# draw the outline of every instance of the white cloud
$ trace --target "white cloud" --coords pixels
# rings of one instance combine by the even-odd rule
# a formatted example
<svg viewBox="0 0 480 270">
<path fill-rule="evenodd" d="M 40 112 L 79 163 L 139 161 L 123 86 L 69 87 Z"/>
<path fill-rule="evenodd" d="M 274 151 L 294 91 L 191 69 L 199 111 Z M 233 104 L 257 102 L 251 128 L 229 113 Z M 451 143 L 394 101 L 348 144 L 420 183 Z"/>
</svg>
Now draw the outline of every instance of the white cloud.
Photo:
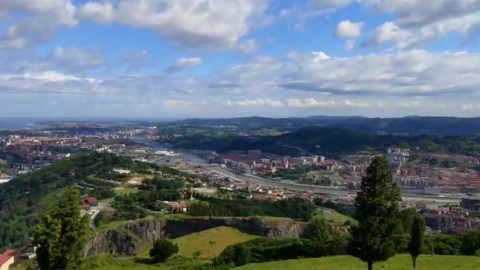
<svg viewBox="0 0 480 270">
<path fill-rule="evenodd" d="M 314 108 L 318 108 L 341 107 L 353 107 L 366 108 L 374 106 L 378 106 L 377 104 L 373 105 L 367 102 L 353 102 L 349 100 L 333 101 L 326 101 L 318 100 L 314 98 L 309 98 L 305 99 L 289 99 L 287 103 L 289 107 L 303 108 L 307 109 Z"/>
<path fill-rule="evenodd" d="M 360 36 L 362 31 L 362 28 L 364 23 L 362 22 L 352 22 L 348 20 L 346 20 L 339 23 L 336 28 L 334 34 L 335 37 L 351 38 Z"/>
<path fill-rule="evenodd" d="M 255 40 L 254 39 L 250 39 L 244 42 L 241 42 L 236 45 L 236 49 L 237 49 L 246 54 L 248 54 L 255 53 L 257 50 L 257 44 Z"/>
<path fill-rule="evenodd" d="M 78 17 L 91 20 L 97 23 L 104 24 L 110 23 L 114 20 L 115 10 L 111 3 L 107 2 L 100 3 L 96 2 L 89 2 L 80 7 L 77 15 Z"/>
<path fill-rule="evenodd" d="M 155 1 L 149 0 L 144 1 L 132 0 L 120 0 L 116 2 L 88 3 L 80 8 L 79 17 L 92 20 L 101 23 L 110 23 L 117 22 L 135 27 L 150 28 L 166 39 L 172 40 L 182 46 L 190 48 L 229 49 L 234 49 L 237 42 L 253 27 L 254 19 L 263 14 L 267 6 L 265 0 L 244 0 L 240 1 L 208 0 L 191 1 L 187 0 L 159 0 Z"/>
<path fill-rule="evenodd" d="M 142 51 L 128 53 L 123 56 L 123 59 L 127 61 L 137 61 L 145 59 L 148 55 L 148 51 L 144 49 L 145 50 L 140 50 Z"/>
<path fill-rule="evenodd" d="M 203 62 L 201 58 L 179 58 L 181 59 L 177 59 L 175 63 L 166 69 L 166 72 L 171 73 L 181 72 L 182 71 L 186 69 L 200 65 Z"/>
<path fill-rule="evenodd" d="M 259 99 L 248 100 L 232 101 L 228 100 L 225 102 L 223 102 L 223 105 L 230 106 L 250 107 L 254 107 L 258 106 L 263 107 L 281 107 L 285 105 L 281 102 L 281 101 L 268 99 L 264 99 L 258 98 Z"/>
<path fill-rule="evenodd" d="M 347 40 L 345 44 L 345 49 L 350 51 L 351 49 L 352 51 L 355 47 L 355 41 L 353 40 Z"/>
<path fill-rule="evenodd" d="M 364 0 L 362 3 L 382 13 L 393 14 L 395 20 L 391 22 L 387 22 L 380 26 L 369 39 L 366 45 L 376 45 L 388 42 L 395 42 L 398 48 L 405 49 L 411 49 L 441 38 L 452 32 L 460 33 L 463 37 L 464 41 L 468 42 L 477 39 L 480 32 L 475 29 L 480 29 L 480 0 L 446 0 L 424 1 L 402 0 Z"/>
<path fill-rule="evenodd" d="M 161 103 L 163 107 L 170 109 L 182 110 L 189 109 L 194 109 L 198 106 L 205 105 L 207 104 L 203 101 L 199 101 L 181 100 L 176 100 L 170 99 L 172 100 L 162 100 Z"/>
<path fill-rule="evenodd" d="M 47 72 L 40 73 L 36 73 L 32 74 L 26 73 L 23 77 L 27 79 L 32 79 L 45 82 L 55 82 L 74 81 L 78 81 L 82 80 L 82 79 L 73 75 L 68 74 L 64 74 L 53 71 L 45 71 Z"/>
<path fill-rule="evenodd" d="M 392 42 L 396 42 L 400 43 L 405 41 L 413 35 L 410 32 L 402 29 L 397 26 L 394 22 L 386 22 L 377 28 L 374 33 L 370 38 L 364 45 L 370 46 L 373 45 L 378 45 L 383 43 Z"/>
<path fill-rule="evenodd" d="M 22 49 L 38 43 L 49 41 L 57 29 L 63 27 L 77 27 L 78 21 L 75 17 L 76 7 L 72 4 L 70 0 L 40 0 L 36 1 L 26 0 L 4 0 L 0 2 L 0 13 L 10 15 L 11 20 L 8 21 L 8 26 L 6 31 L 0 38 L 0 49 Z"/>
<path fill-rule="evenodd" d="M 65 48 L 61 47 L 57 47 L 53 53 L 53 59 L 59 61 L 61 64 L 68 65 L 75 68 L 93 67 L 103 65 L 104 61 L 103 54 L 98 50 L 88 50 L 77 47 L 69 47 Z"/>
</svg>

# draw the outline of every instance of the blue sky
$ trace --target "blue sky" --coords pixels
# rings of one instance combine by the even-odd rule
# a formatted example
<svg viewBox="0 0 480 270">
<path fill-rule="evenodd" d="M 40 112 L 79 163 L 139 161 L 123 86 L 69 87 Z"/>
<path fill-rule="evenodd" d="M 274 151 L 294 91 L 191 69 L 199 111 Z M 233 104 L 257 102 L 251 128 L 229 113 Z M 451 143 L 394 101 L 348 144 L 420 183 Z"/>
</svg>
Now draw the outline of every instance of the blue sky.
<svg viewBox="0 0 480 270">
<path fill-rule="evenodd" d="M 257 115 L 279 117 L 317 115 L 359 115 L 384 117 L 414 115 L 433 115 L 478 116 L 480 111 L 480 0 L 164 0 L 5 0 L 0 2 L 0 116 L 77 117 L 228 117 Z"/>
</svg>

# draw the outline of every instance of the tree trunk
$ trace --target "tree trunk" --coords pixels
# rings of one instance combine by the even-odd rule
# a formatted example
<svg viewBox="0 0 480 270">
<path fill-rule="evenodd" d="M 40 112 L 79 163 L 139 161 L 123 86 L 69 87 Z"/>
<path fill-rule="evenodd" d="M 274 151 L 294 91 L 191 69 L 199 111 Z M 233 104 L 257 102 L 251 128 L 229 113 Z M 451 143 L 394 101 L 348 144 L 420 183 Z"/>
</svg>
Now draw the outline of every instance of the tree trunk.
<svg viewBox="0 0 480 270">
<path fill-rule="evenodd" d="M 373 268 L 373 263 L 374 262 L 370 261 L 368 263 L 368 270 L 372 270 Z"/>
<path fill-rule="evenodd" d="M 416 268 L 416 261 L 417 257 L 415 256 L 416 257 L 412 257 L 413 263 L 413 269 L 415 270 Z"/>
</svg>

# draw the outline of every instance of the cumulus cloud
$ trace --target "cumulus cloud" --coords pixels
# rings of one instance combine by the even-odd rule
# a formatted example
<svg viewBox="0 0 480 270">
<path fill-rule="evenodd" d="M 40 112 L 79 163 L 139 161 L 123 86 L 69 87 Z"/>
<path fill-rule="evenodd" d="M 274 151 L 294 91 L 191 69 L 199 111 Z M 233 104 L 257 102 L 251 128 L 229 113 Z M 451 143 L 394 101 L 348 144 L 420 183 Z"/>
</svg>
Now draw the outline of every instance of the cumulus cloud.
<svg viewBox="0 0 480 270">
<path fill-rule="evenodd" d="M 367 6 L 376 10 L 381 13 L 393 14 L 395 20 L 391 22 L 386 22 L 373 33 L 366 44 L 373 45 L 389 42 L 393 42 L 397 43 L 397 47 L 403 49 L 411 49 L 441 38 L 450 33 L 455 32 L 461 34 L 465 41 L 469 41 L 474 40 L 478 37 L 479 31 L 475 31 L 480 25 L 480 0 L 447 0 L 425 1 L 393 0 L 365 0 L 361 2 Z"/>
<path fill-rule="evenodd" d="M 210 0 L 191 1 L 187 0 L 167 0 L 151 1 L 122 0 L 113 2 L 108 1 L 100 3 L 90 2 L 80 7 L 79 16 L 99 23 L 119 23 L 136 27 L 149 28 L 153 30 L 164 38 L 171 40 L 184 47 L 190 48 L 233 49 L 241 37 L 248 33 L 253 26 L 254 19 L 263 14 L 267 6 L 266 0 L 244 0 L 240 1 Z"/>
<path fill-rule="evenodd" d="M 168 67 L 166 70 L 167 73 L 175 73 L 180 72 L 186 69 L 200 65 L 203 62 L 201 58 L 179 58 L 181 59 L 177 59 L 175 63 Z"/>
<path fill-rule="evenodd" d="M 334 32 L 334 36 L 337 37 L 348 38 L 352 38 L 360 36 L 362 31 L 363 23 L 364 22 L 352 22 L 348 20 L 347 20 L 340 22 L 337 26 Z"/>
<path fill-rule="evenodd" d="M 404 30 L 400 28 L 393 22 L 386 22 L 377 28 L 374 33 L 363 45 L 366 46 L 378 45 L 383 43 L 392 42 L 404 43 L 408 39 L 412 37 L 412 34 L 408 31 Z"/>
<path fill-rule="evenodd" d="M 22 0 L 4 0 L 0 2 L 0 13 L 9 15 L 11 19 L 8 23 L 6 31 L 0 38 L 0 49 L 22 49 L 43 42 L 49 41 L 57 29 L 63 27 L 77 27 L 78 21 L 75 17 L 76 8 L 70 0 L 44 0 L 40 1 Z"/>
</svg>

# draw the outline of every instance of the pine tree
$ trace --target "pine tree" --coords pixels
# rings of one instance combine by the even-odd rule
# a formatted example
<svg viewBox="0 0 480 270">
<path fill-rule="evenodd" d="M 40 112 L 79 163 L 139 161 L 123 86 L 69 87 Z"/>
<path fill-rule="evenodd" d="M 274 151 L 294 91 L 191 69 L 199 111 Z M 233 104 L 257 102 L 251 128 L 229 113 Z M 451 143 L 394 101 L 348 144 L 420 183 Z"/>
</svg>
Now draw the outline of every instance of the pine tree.
<svg viewBox="0 0 480 270">
<path fill-rule="evenodd" d="M 61 200 L 42 218 L 41 223 L 34 228 L 34 242 L 37 247 L 36 252 L 37 256 L 36 259 L 40 270 L 74 270 L 79 268 L 82 260 L 82 252 L 86 243 L 86 237 L 88 225 L 88 216 L 81 217 L 79 208 L 80 194 L 75 188 L 70 188 L 65 191 Z"/>
<path fill-rule="evenodd" d="M 413 268 L 414 270 L 416 267 L 416 260 L 418 256 L 421 252 L 422 251 L 424 242 L 425 224 L 423 217 L 418 214 L 416 215 L 415 215 L 413 219 L 413 223 L 411 229 L 411 237 L 410 241 L 408 245 L 408 250 L 412 258 Z"/>
<path fill-rule="evenodd" d="M 393 181 L 388 162 L 385 157 L 375 157 L 367 169 L 365 177 L 363 177 L 361 185 L 361 190 L 357 195 L 355 202 L 356 208 L 356 217 L 359 223 L 351 228 L 351 233 L 352 237 L 349 243 L 348 250 L 349 254 L 358 258 L 367 263 L 369 270 L 371 270 L 375 262 L 384 261 L 395 255 L 402 244 L 402 227 L 397 217 L 398 213 L 398 203 L 401 199 L 400 190 Z"/>
</svg>

